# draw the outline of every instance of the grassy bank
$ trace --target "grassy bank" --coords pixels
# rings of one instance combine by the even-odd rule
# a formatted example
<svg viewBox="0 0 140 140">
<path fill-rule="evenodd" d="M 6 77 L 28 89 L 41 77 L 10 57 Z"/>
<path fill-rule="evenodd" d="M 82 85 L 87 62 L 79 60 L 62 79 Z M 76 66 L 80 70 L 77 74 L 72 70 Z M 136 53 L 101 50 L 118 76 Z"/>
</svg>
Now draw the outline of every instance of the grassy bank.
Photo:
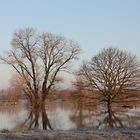
<svg viewBox="0 0 140 140">
<path fill-rule="evenodd" d="M 34 130 L 19 132 L 10 132 L 6 131 L 0 132 L 0 140 L 140 140 L 140 129 L 136 129 L 138 130 L 119 130 L 101 131 L 90 130 L 82 131 L 44 131 Z"/>
</svg>

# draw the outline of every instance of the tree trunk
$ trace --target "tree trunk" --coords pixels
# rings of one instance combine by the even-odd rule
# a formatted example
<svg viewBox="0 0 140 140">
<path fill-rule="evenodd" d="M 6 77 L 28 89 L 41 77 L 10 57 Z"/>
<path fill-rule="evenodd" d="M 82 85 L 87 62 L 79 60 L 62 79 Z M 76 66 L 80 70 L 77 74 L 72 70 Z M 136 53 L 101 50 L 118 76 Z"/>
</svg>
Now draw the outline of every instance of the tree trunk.
<svg viewBox="0 0 140 140">
<path fill-rule="evenodd" d="M 43 91 L 42 94 L 41 106 L 42 116 L 42 124 L 43 130 L 47 130 L 48 127 L 50 130 L 54 130 L 53 129 L 51 125 L 47 115 L 45 106 L 46 104 L 46 95 L 47 97 L 46 91 Z"/>
<path fill-rule="evenodd" d="M 42 124 L 43 130 L 47 130 L 47 126 L 50 130 L 54 130 L 53 129 L 48 118 L 45 107 L 43 107 L 42 110 Z"/>
<path fill-rule="evenodd" d="M 109 99 L 107 102 L 107 108 L 108 114 L 111 110 L 111 101 Z"/>
<path fill-rule="evenodd" d="M 42 94 L 41 105 L 42 110 L 44 107 L 45 109 L 46 100 L 46 96 L 43 92 Z"/>
<path fill-rule="evenodd" d="M 53 130 L 47 115 L 45 106 L 46 104 L 46 94 L 47 96 L 46 92 L 42 92 L 42 96 L 40 99 L 40 96 L 36 96 L 32 97 L 32 99 L 30 103 L 32 107 L 30 111 L 31 111 L 31 114 L 32 118 L 29 118 L 29 129 L 34 128 L 39 128 L 39 126 L 41 126 L 40 128 L 42 127 L 43 130 L 47 130 L 48 129 Z M 42 118 L 42 122 L 40 123 L 39 124 L 39 119 Z"/>
<path fill-rule="evenodd" d="M 79 103 L 79 128 L 83 128 L 84 127 L 83 124 L 83 106 L 81 100 Z"/>
<path fill-rule="evenodd" d="M 38 98 L 39 99 L 34 99 L 31 104 L 32 106 L 32 108 L 37 109 L 41 108 L 40 107 L 40 99 Z"/>
<path fill-rule="evenodd" d="M 113 128 L 113 123 L 112 116 L 113 118 L 112 114 L 111 101 L 109 99 L 107 103 L 108 115 L 108 120 L 109 128 Z"/>
</svg>

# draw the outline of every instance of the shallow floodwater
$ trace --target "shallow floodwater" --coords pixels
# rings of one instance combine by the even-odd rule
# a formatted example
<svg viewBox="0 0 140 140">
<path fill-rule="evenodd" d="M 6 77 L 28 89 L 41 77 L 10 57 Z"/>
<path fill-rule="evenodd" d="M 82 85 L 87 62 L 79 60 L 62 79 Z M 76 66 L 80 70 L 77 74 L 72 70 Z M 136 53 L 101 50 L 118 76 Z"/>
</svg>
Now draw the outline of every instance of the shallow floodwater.
<svg viewBox="0 0 140 140">
<path fill-rule="evenodd" d="M 140 108 L 138 105 L 132 106 L 115 106 L 112 108 L 111 115 L 107 112 L 105 106 L 102 105 L 98 106 L 92 105 L 94 106 L 86 106 L 83 104 L 78 104 L 77 102 L 65 101 L 57 100 L 59 101 L 55 101 L 49 102 L 46 106 L 46 110 L 48 118 L 53 129 L 61 130 L 82 129 L 90 128 L 94 129 L 98 129 L 119 128 L 140 128 Z M 29 109 L 29 107 L 24 105 L 22 101 L 22 103 L 18 103 L 13 105 L 8 104 L 4 104 L 0 106 L 0 130 L 11 130 L 24 128 L 25 123 L 26 125 L 30 125 L 30 121 L 28 121 L 29 115 L 31 115 Z"/>
</svg>

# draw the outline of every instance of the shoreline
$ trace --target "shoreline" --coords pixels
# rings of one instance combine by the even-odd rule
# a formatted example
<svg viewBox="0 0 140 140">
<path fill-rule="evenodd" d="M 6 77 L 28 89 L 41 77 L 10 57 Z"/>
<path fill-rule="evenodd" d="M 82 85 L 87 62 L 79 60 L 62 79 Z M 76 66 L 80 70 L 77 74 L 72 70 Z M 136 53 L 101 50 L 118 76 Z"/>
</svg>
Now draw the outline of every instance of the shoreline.
<svg viewBox="0 0 140 140">
<path fill-rule="evenodd" d="M 47 130 L 42 130 L 44 131 L 38 130 L 14 131 L 6 131 L 0 132 L 0 140 L 140 140 L 140 129 L 127 129 L 113 130 L 109 129 L 111 130 L 53 130 L 55 131 Z"/>
</svg>

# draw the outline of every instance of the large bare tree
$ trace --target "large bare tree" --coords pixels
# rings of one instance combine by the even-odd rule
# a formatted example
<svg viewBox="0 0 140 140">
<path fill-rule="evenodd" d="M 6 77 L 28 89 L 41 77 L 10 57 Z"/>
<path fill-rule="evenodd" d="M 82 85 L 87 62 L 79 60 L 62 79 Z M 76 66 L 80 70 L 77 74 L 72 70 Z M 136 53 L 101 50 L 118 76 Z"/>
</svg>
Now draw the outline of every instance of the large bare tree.
<svg viewBox="0 0 140 140">
<path fill-rule="evenodd" d="M 122 93 L 127 90 L 132 90 L 139 88 L 140 80 L 140 66 L 136 57 L 136 56 L 126 52 L 122 51 L 118 50 L 120 49 L 109 47 L 111 48 L 104 49 L 95 56 L 89 61 L 83 63 L 80 68 L 78 74 L 86 86 L 95 91 L 95 89 L 99 91 L 98 92 L 100 96 L 100 100 L 107 103 L 107 106 L 108 110 L 111 110 L 111 103 L 115 101 L 119 95 L 121 98 L 121 93 Z"/>
<path fill-rule="evenodd" d="M 60 71 L 68 71 L 71 61 L 77 59 L 80 52 L 79 45 L 75 42 L 71 40 L 67 40 L 67 39 L 61 36 L 50 33 L 44 33 L 38 34 L 35 29 L 31 28 L 27 28 L 25 29 L 21 29 L 15 32 L 11 43 L 12 47 L 13 48 L 4 55 L 0 57 L 1 62 L 7 64 L 11 66 L 15 69 L 18 74 L 18 82 L 19 80 L 21 84 L 22 82 L 22 87 L 24 91 L 29 98 L 32 105 L 37 108 L 43 106 L 44 106 L 46 97 L 57 80 L 58 82 L 58 75 Z"/>
</svg>

